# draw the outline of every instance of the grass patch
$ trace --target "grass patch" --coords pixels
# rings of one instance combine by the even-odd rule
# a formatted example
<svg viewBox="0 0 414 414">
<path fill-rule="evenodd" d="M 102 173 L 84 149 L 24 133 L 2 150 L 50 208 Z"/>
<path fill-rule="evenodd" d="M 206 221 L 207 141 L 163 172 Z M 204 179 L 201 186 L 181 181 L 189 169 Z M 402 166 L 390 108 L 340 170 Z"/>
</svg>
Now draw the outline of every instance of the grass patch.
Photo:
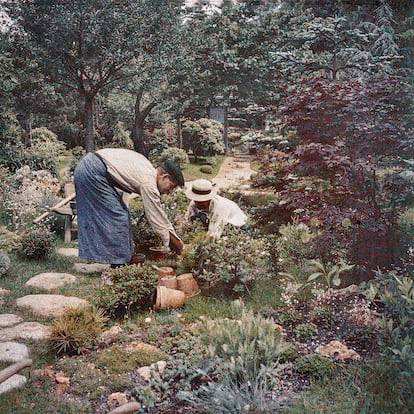
<svg viewBox="0 0 414 414">
<path fill-rule="evenodd" d="M 107 395 L 114 392 L 122 392 L 132 385 L 128 375 L 124 374 L 120 374 L 114 375 L 104 370 L 100 370 L 93 364 L 70 358 L 64 358 L 59 363 L 57 367 L 70 377 L 71 388 L 70 389 L 71 393 L 77 396 L 83 397 L 87 396 L 89 401 L 97 400 L 99 398 L 103 395 Z"/>
<path fill-rule="evenodd" d="M 351 367 L 340 375 L 331 378 L 321 382 L 316 382 L 305 392 L 301 394 L 299 398 L 293 400 L 290 406 L 285 412 L 289 414 L 320 414 L 343 413 L 348 414 L 355 413 L 368 413 L 373 414 L 396 413 L 408 414 L 414 412 L 414 386 L 408 378 L 404 379 L 394 366 L 386 362 L 378 361 Z"/>
<path fill-rule="evenodd" d="M 251 303 L 254 310 L 258 312 L 268 309 L 273 309 L 284 304 L 281 298 L 280 281 L 273 279 L 268 280 L 259 280 L 256 282 L 249 300 Z"/>
<path fill-rule="evenodd" d="M 141 348 L 138 343 L 136 351 L 128 352 L 117 346 L 114 346 L 97 352 L 95 363 L 98 368 L 103 368 L 112 374 L 119 374 L 129 372 L 136 368 L 150 365 L 158 361 L 166 359 L 167 355 L 163 352 L 159 350 L 151 349 L 153 347 L 143 344 Z"/>
<path fill-rule="evenodd" d="M 187 300 L 185 306 L 182 311 L 182 313 L 185 318 L 186 322 L 193 322 L 200 319 L 198 318 L 201 316 L 212 319 L 225 318 L 229 318 L 238 317 L 235 313 L 232 303 L 228 300 L 211 297 L 203 296 L 197 296 Z"/>
<path fill-rule="evenodd" d="M 226 155 L 218 155 L 214 157 L 215 161 L 214 165 L 212 165 L 212 171 L 210 174 L 204 173 L 200 171 L 200 167 L 206 164 L 205 158 L 199 156 L 196 164 L 191 156 L 190 158 L 190 163 L 183 167 L 182 170 L 184 177 L 186 181 L 191 181 L 197 179 L 210 179 L 214 178 L 217 174 L 222 164 L 226 157 Z"/>
<path fill-rule="evenodd" d="M 16 299 L 22 296 L 39 293 L 46 293 L 45 291 L 25 286 L 25 283 L 34 276 L 41 273 L 52 272 L 72 273 L 74 260 L 76 259 L 58 255 L 53 253 L 50 257 L 40 260 L 31 260 L 23 258 L 17 253 L 10 253 L 9 255 L 11 262 L 10 268 L 7 274 L 1 280 L 1 287 L 10 290 L 10 294 L 5 297 L 6 301 L 2 310 L 3 313 L 13 313 L 15 310 L 15 303 Z M 31 314 L 26 314 L 30 317 L 26 320 L 31 320 Z M 26 311 L 20 311 L 24 314 Z"/>
<path fill-rule="evenodd" d="M 19 389 L 0 395 L 0 412 L 3 414 L 33 414 L 40 413 L 79 414 L 92 414 L 94 411 L 88 401 L 79 402 L 67 399 L 66 395 L 57 395 L 55 391 L 55 385 L 49 377 L 32 375 L 28 379 L 26 385 Z M 22 371 L 24 375 L 27 371 Z"/>
</svg>

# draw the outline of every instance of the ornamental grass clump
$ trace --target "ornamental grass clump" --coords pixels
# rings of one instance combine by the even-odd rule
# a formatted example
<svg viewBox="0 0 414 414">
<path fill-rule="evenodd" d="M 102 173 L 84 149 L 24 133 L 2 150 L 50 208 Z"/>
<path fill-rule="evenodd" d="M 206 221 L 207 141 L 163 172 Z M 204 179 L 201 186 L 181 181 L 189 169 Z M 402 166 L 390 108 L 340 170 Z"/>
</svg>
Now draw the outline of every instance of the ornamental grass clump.
<svg viewBox="0 0 414 414">
<path fill-rule="evenodd" d="M 52 348 L 56 350 L 58 354 L 81 354 L 91 347 L 97 340 L 102 331 L 107 319 L 104 315 L 104 310 L 94 307 L 76 307 L 66 309 L 63 315 L 55 319 L 52 323 L 50 330 L 51 334 L 48 341 Z"/>
<path fill-rule="evenodd" d="M 116 317 L 123 316 L 136 309 L 146 310 L 151 306 L 155 289 L 158 283 L 158 277 L 155 271 L 149 266 L 140 267 L 136 265 L 130 265 L 108 270 L 108 276 L 111 283 L 100 287 L 97 293 L 97 297 L 96 304 L 105 310 L 105 313 L 112 317 Z"/>
<path fill-rule="evenodd" d="M 213 359 L 217 360 L 218 364 L 235 376 L 238 377 L 247 371 L 258 373 L 262 366 L 272 368 L 276 366 L 282 354 L 292 346 L 284 341 L 280 331 L 272 319 L 266 318 L 247 309 L 241 304 L 236 305 L 240 307 L 240 316 L 238 320 L 230 319 L 206 320 L 201 327 L 200 332 L 202 342 Z"/>
</svg>

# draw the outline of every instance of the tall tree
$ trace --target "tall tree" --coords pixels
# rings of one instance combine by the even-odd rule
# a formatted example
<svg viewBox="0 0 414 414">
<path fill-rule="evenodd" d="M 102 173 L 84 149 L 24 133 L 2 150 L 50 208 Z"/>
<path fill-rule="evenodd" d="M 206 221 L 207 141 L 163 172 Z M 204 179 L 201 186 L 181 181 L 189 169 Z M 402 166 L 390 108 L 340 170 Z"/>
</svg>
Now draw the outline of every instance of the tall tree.
<svg viewBox="0 0 414 414">
<path fill-rule="evenodd" d="M 153 21 L 150 14 L 154 3 L 163 4 L 161 0 L 154 1 L 144 0 L 137 1 L 127 0 L 120 2 L 112 0 L 100 0 L 92 2 L 86 0 L 64 1 L 34 0 L 30 2 L 22 0 L 18 6 L 15 2 L 8 9 L 14 15 L 31 42 L 42 51 L 40 55 L 43 70 L 48 80 L 76 90 L 83 99 L 84 107 L 83 121 L 85 130 L 85 146 L 88 151 L 94 150 L 95 143 L 94 134 L 94 103 L 97 95 L 131 74 L 125 72 L 132 60 L 144 52 L 147 45 L 157 33 L 151 25 Z"/>
</svg>

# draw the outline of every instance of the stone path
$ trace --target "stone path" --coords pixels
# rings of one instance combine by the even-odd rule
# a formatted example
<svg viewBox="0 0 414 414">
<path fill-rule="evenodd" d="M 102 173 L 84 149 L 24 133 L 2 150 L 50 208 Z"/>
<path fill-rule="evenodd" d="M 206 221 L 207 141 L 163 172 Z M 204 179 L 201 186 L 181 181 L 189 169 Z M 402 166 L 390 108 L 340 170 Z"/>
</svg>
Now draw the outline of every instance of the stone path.
<svg viewBox="0 0 414 414">
<path fill-rule="evenodd" d="M 247 182 L 250 180 L 251 175 L 255 173 L 250 167 L 250 159 L 248 155 L 241 154 L 239 155 L 231 156 L 226 158 L 221 166 L 219 171 L 215 178 L 212 181 L 216 184 L 219 189 L 239 188 L 244 185 L 248 189 L 249 187 Z"/>
<path fill-rule="evenodd" d="M 36 341 L 47 339 L 50 334 L 49 327 L 37 321 L 24 321 L 20 316 L 13 314 L 0 314 L 0 361 L 4 361 L 14 363 L 29 357 L 30 351 L 26 345 L 17 341 L 35 340 Z M 17 307 L 24 308 L 29 308 L 34 315 L 43 318 L 55 317 L 63 314 L 67 307 L 80 306 L 85 306 L 89 303 L 81 298 L 52 294 L 38 294 L 21 297 L 16 300 Z M 58 289 L 69 283 L 77 283 L 77 277 L 67 273 L 43 273 L 33 277 L 26 282 L 25 286 L 48 291 Z M 6 381 L 0 384 L 0 394 L 22 386 L 27 382 L 26 376 L 15 374 Z M 4 289 L 0 288 L 0 299 L 11 292 Z"/>
<path fill-rule="evenodd" d="M 32 313 L 38 316 L 45 317 L 54 317 L 62 315 L 67 307 L 72 307 L 85 306 L 89 303 L 86 300 L 75 297 L 59 295 L 45 294 L 41 294 L 37 295 L 28 295 L 17 299 L 16 303 L 19 308 L 29 308 Z"/>
<path fill-rule="evenodd" d="M 78 257 L 78 249 L 76 248 L 57 248 L 56 251 L 58 254 L 70 257 Z"/>
<path fill-rule="evenodd" d="M 64 286 L 68 284 L 76 282 L 77 278 L 71 274 L 63 273 L 43 273 L 33 277 L 27 281 L 25 285 L 29 287 L 35 287 L 41 289 L 48 290 L 53 290 Z"/>
</svg>

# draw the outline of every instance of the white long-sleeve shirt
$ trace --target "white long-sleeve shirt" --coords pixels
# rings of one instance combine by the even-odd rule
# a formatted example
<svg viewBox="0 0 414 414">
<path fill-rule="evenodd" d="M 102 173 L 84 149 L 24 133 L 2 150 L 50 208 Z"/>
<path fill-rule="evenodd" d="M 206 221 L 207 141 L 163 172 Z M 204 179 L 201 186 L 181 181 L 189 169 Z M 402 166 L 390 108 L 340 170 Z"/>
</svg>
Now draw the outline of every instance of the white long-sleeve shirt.
<svg viewBox="0 0 414 414">
<path fill-rule="evenodd" d="M 164 246 L 168 247 L 170 240 L 170 232 L 179 239 L 175 231 L 166 214 L 162 208 L 160 200 L 160 193 L 157 186 L 157 171 L 148 159 L 141 154 L 131 150 L 114 148 L 102 149 L 96 152 L 103 161 L 107 168 L 108 173 L 121 190 L 130 192 L 140 194 L 143 204 L 146 217 L 150 225 L 154 231 L 161 239 Z"/>
<path fill-rule="evenodd" d="M 210 204 L 208 213 L 209 217 L 208 234 L 214 237 L 220 237 L 224 227 L 227 223 L 239 227 L 246 225 L 247 217 L 235 202 L 216 194 L 211 201 Z M 188 208 L 187 215 L 189 217 L 199 212 L 195 205 L 195 201 L 191 201 Z"/>
</svg>

